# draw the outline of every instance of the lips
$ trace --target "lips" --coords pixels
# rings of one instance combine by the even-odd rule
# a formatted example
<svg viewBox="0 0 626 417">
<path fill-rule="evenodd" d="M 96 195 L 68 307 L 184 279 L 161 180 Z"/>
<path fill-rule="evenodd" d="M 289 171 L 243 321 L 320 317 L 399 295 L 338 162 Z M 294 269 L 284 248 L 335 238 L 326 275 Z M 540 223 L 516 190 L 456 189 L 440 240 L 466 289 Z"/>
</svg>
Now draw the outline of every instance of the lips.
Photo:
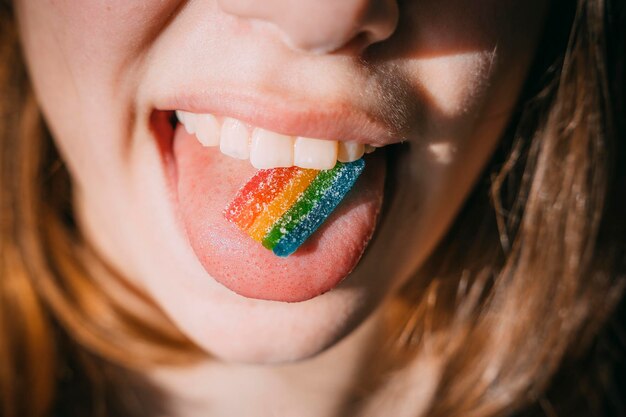
<svg viewBox="0 0 626 417">
<path fill-rule="evenodd" d="M 175 128 L 170 146 L 162 146 L 175 208 L 195 255 L 210 276 L 231 290 L 245 297 L 277 301 L 296 302 L 308 300 L 335 288 L 356 266 L 374 232 L 382 203 L 386 163 L 383 150 L 366 156 L 366 169 L 343 201 L 318 230 L 291 257 L 279 258 L 225 219 L 222 212 L 256 170 L 249 161 L 236 159 L 223 154 L 217 147 L 205 147 L 179 123 Z M 166 112 L 156 112 L 162 115 L 153 119 L 164 121 Z M 165 143 L 161 134 L 161 145 Z"/>
</svg>

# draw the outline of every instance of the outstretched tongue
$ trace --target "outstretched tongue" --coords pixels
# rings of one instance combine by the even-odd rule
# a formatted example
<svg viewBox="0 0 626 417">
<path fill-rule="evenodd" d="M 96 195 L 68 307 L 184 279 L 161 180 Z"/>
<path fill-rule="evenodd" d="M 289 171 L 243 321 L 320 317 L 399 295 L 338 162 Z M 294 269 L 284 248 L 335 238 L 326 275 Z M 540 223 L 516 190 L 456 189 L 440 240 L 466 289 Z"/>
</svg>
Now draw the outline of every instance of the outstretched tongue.
<svg viewBox="0 0 626 417">
<path fill-rule="evenodd" d="M 294 302 L 307 300 L 332 289 L 356 266 L 375 228 L 377 216 L 382 203 L 385 163 L 382 155 L 368 155 L 366 168 L 346 197 L 319 228 L 289 257 L 280 257 L 264 247 L 225 218 L 223 212 L 236 196 L 240 188 L 257 172 L 248 161 L 237 160 L 224 155 L 216 148 L 205 148 L 179 125 L 175 131 L 174 152 L 177 169 L 177 185 L 179 210 L 191 246 L 200 262 L 212 277 L 231 290 L 246 297 L 269 300 Z"/>
</svg>

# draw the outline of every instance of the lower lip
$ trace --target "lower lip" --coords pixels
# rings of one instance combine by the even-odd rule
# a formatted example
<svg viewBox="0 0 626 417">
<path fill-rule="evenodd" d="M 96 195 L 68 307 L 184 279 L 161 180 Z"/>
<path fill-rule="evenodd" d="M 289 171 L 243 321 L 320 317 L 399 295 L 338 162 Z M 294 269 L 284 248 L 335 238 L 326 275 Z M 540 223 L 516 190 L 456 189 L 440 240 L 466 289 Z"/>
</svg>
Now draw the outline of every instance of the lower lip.
<svg viewBox="0 0 626 417">
<path fill-rule="evenodd" d="M 169 147 L 162 147 L 175 207 L 191 246 L 198 259 L 210 276 L 223 285 L 238 294 L 249 298 L 289 302 L 298 302 L 308 300 L 335 288 L 356 266 L 374 232 L 382 203 L 386 162 L 382 151 L 367 156 L 366 169 L 345 199 L 320 228 L 293 254 L 286 258 L 278 257 L 231 224 L 223 216 L 222 211 L 234 197 L 239 189 L 256 171 L 248 161 L 238 160 L 222 155 L 217 148 L 203 148 L 193 136 L 186 133 L 178 124 Z"/>
</svg>

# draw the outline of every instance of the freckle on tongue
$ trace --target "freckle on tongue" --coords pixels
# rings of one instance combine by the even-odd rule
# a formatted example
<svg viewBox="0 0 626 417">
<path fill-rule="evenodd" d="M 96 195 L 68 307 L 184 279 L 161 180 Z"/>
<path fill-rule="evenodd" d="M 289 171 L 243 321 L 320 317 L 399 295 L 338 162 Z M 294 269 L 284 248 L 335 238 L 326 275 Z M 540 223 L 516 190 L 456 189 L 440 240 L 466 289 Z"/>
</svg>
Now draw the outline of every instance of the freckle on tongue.
<svg viewBox="0 0 626 417">
<path fill-rule="evenodd" d="M 221 154 L 218 148 L 204 148 L 179 125 L 176 130 L 174 141 L 174 153 L 177 169 L 177 187 L 179 210 L 190 244 L 198 259 L 210 276 L 234 292 L 246 297 L 270 300 L 294 302 L 307 300 L 332 289 L 355 267 L 373 232 L 382 201 L 385 163 L 383 158 L 374 154 L 368 159 L 366 169 L 344 200 L 318 230 L 293 254 L 286 258 L 276 256 L 225 219 L 223 212 L 242 186 L 257 172 L 248 161 L 237 160 Z"/>
</svg>

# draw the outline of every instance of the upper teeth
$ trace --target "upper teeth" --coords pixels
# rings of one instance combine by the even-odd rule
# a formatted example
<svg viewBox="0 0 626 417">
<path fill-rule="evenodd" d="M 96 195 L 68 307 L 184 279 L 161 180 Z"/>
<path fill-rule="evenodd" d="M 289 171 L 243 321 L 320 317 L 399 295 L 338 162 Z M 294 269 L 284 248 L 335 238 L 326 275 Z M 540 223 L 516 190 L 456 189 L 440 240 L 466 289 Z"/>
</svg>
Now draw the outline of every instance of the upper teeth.
<svg viewBox="0 0 626 417">
<path fill-rule="evenodd" d="M 361 143 L 288 136 L 260 128 L 252 128 L 237 119 L 225 117 L 221 120 L 210 114 L 198 114 L 177 110 L 176 114 L 178 119 L 183 125 L 188 133 L 193 134 L 204 147 L 219 147 L 223 154 L 240 159 L 249 159 L 254 167 L 260 169 L 295 166 L 320 170 L 333 168 L 337 160 L 343 162 L 352 162 L 362 157 L 364 153 L 374 151 L 373 147 Z"/>
</svg>

